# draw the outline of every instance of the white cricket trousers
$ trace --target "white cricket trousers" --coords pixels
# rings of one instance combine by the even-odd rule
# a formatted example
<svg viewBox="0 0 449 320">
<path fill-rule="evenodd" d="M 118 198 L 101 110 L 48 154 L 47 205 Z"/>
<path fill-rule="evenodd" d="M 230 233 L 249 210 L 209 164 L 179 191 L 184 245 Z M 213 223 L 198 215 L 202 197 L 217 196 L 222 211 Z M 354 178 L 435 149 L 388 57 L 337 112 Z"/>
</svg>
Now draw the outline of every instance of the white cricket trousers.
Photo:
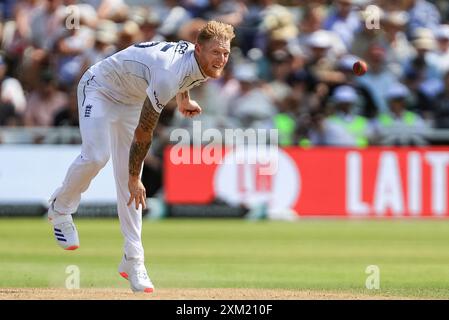
<svg viewBox="0 0 449 320">
<path fill-rule="evenodd" d="M 81 198 L 81 194 L 87 190 L 92 180 L 105 165 L 112 155 L 114 175 L 116 185 L 118 214 L 122 233 L 124 237 L 124 252 L 128 258 L 144 259 L 144 252 L 141 240 L 142 220 L 141 206 L 137 211 L 134 205 L 126 206 L 130 195 L 128 188 L 128 168 L 129 152 L 133 137 L 134 131 L 138 123 L 142 106 L 132 106 L 120 104 L 100 92 L 101 87 L 96 81 L 93 73 L 87 71 L 83 76 L 78 85 L 77 95 L 78 99 L 79 123 L 82 142 L 81 153 L 70 166 L 61 187 L 56 190 L 50 200 L 56 199 L 53 208 L 60 214 L 72 214 L 77 211 Z"/>
</svg>

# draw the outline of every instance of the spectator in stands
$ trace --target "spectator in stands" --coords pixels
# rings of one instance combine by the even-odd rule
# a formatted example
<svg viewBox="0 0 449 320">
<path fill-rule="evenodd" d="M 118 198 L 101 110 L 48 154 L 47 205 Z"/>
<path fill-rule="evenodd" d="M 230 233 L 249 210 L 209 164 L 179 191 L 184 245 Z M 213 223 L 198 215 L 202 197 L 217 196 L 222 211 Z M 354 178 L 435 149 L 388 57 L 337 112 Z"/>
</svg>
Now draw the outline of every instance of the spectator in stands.
<svg viewBox="0 0 449 320">
<path fill-rule="evenodd" d="M 436 51 L 436 43 L 433 32 L 429 29 L 421 29 L 416 29 L 415 36 L 411 42 L 416 51 L 416 55 L 409 60 L 405 62 L 404 70 L 407 72 L 412 70 L 422 75 L 423 79 L 426 80 L 439 78 L 441 74 L 439 70 L 439 66 L 436 65 L 437 61 L 436 61 L 434 52 Z"/>
<path fill-rule="evenodd" d="M 23 116 L 26 106 L 26 101 L 24 92 L 22 87 L 19 81 L 12 77 L 7 76 L 8 70 L 8 66 L 4 58 L 0 55 L 0 108 L 10 108 L 11 110 L 8 114 L 16 115 L 20 117 Z"/>
<path fill-rule="evenodd" d="M 240 87 L 239 93 L 235 98 L 230 101 L 230 109 L 229 107 L 230 116 L 239 122 L 237 126 L 245 128 L 260 126 L 276 114 L 276 108 L 268 96 L 258 87 L 257 83 L 259 80 L 255 66 L 251 64 L 242 64 L 234 67 L 234 77 L 239 81 Z"/>
<path fill-rule="evenodd" d="M 417 53 L 408 40 L 405 31 L 405 27 L 408 21 L 408 14 L 404 11 L 394 11 L 392 12 L 386 12 L 382 15 L 381 22 L 381 27 L 384 32 L 382 34 L 382 41 L 385 45 L 386 53 L 386 63 L 388 64 L 388 68 L 398 77 L 402 76 L 403 72 L 403 66 L 404 62 L 411 59 Z"/>
<path fill-rule="evenodd" d="M 30 28 L 31 44 L 37 49 L 41 49 L 47 52 L 53 50 L 57 35 L 60 33 L 63 26 L 63 20 L 65 17 L 65 8 L 62 4 L 62 0 L 44 0 L 42 5 L 34 8 L 31 14 Z"/>
<path fill-rule="evenodd" d="M 380 113 L 378 117 L 377 116 L 376 126 L 378 138 L 386 140 L 391 144 L 421 144 L 423 141 L 421 135 L 425 132 L 428 127 L 422 118 L 417 114 L 408 110 L 407 98 L 411 95 L 407 87 L 400 83 L 395 83 L 386 90 L 386 99 L 390 110 Z"/>
<path fill-rule="evenodd" d="M 124 0 L 83 0 L 87 3 L 94 7 L 97 12 L 98 19 L 106 19 L 114 21 L 119 23 L 123 22 L 127 19 L 128 15 L 129 7 Z"/>
<path fill-rule="evenodd" d="M 449 129 L 449 70 L 444 77 L 444 88 L 442 92 L 438 94 L 435 100 L 434 117 L 435 115 L 435 127 L 441 129 Z"/>
<path fill-rule="evenodd" d="M 57 77 L 59 85 L 68 88 L 72 87 L 78 81 L 81 76 L 80 72 L 83 68 L 83 53 L 92 48 L 94 44 L 95 38 L 94 32 L 88 27 L 83 25 L 67 28 L 63 27 L 56 38 L 54 52 L 57 56 L 55 57 Z"/>
<path fill-rule="evenodd" d="M 407 33 L 409 37 L 412 37 L 417 28 L 429 28 L 435 31 L 440 23 L 441 18 L 440 14 L 435 5 L 430 2 L 426 0 L 403 0 L 404 9 L 408 11 L 410 18 L 408 25 L 408 29 Z"/>
<path fill-rule="evenodd" d="M 209 0 L 206 5 L 198 12 L 198 16 L 206 20 L 214 20 L 219 21 L 233 25 L 234 27 L 238 27 L 243 21 L 245 15 L 248 9 L 243 1 L 225 0 Z"/>
<path fill-rule="evenodd" d="M 330 40 L 329 42 L 330 46 L 328 50 L 328 54 L 333 57 L 338 57 L 347 52 L 346 46 L 338 34 L 334 31 L 321 29 L 326 13 L 325 7 L 312 3 L 310 4 L 306 4 L 303 10 L 301 19 L 298 28 L 300 34 L 289 42 L 289 47 L 292 52 L 296 52 L 304 56 L 308 56 L 311 54 L 309 44 L 309 38 L 318 31 L 323 34 L 325 34 Z"/>
<path fill-rule="evenodd" d="M 159 2 L 154 8 L 158 15 L 160 19 L 161 25 L 159 29 L 159 33 L 163 36 L 169 41 L 173 41 L 176 40 L 176 36 L 181 26 L 192 18 L 191 14 L 175 0 L 167 0 Z"/>
<path fill-rule="evenodd" d="M 434 53 L 434 64 L 438 69 L 440 74 L 443 75 L 449 70 L 449 27 L 448 23 L 443 25 L 440 25 L 435 33 L 435 37 L 437 42 L 437 47 Z"/>
<path fill-rule="evenodd" d="M 8 56 L 17 58 L 21 57 L 28 44 L 31 37 L 31 23 L 32 15 L 35 10 L 40 4 L 41 1 L 37 0 L 20 0 L 16 2 L 14 10 L 14 20 L 5 23 L 4 30 L 4 37 L 2 40 L 2 46 Z"/>
<path fill-rule="evenodd" d="M 313 124 L 312 114 L 322 113 L 321 106 L 323 103 L 320 96 L 314 92 L 318 87 L 315 80 L 310 78 L 309 74 L 303 70 L 299 70 L 289 75 L 288 82 L 292 89 L 290 95 L 286 98 L 286 103 L 290 105 L 287 109 L 290 112 L 292 112 L 295 118 L 295 123 L 294 144 L 298 143 L 301 145 L 306 146 L 310 145 L 310 141 L 308 137 L 310 128 Z"/>
<path fill-rule="evenodd" d="M 365 26 L 359 29 L 359 31 L 354 35 L 354 39 L 351 46 L 348 50 L 350 54 L 360 57 L 364 60 L 369 60 L 370 50 L 373 46 L 382 45 L 385 41 L 384 29 L 382 25 L 377 26 L 373 25 L 374 26 L 367 27 Z M 360 18 L 364 24 L 370 18 L 373 13 L 368 10 L 364 10 L 360 12 Z M 379 24 L 382 20 L 382 18 L 385 14 L 383 10 L 380 7 L 378 12 L 375 14 L 379 14 Z"/>
<path fill-rule="evenodd" d="M 143 40 L 143 35 L 137 23 L 131 20 L 127 20 L 121 27 L 121 29 L 118 33 L 117 45 L 117 51 L 120 51 L 136 43 L 144 41 Z"/>
<path fill-rule="evenodd" d="M 179 39 L 188 41 L 194 43 L 198 35 L 199 30 L 204 26 L 206 25 L 207 21 L 204 20 L 199 18 L 197 18 L 189 21 L 183 24 L 179 30 L 177 35 Z"/>
<path fill-rule="evenodd" d="M 98 19 L 97 12 L 95 8 L 91 4 L 77 0 L 63 0 L 66 7 L 65 10 L 65 14 L 68 15 L 65 21 L 67 26 L 71 27 L 86 26 L 92 29 L 95 29 Z"/>
<path fill-rule="evenodd" d="M 0 126 L 11 127 L 16 127 L 23 126 L 23 117 L 22 117 L 16 113 L 15 114 L 14 107 L 10 104 L 0 104 Z"/>
<path fill-rule="evenodd" d="M 332 115 L 326 118 L 323 123 L 325 136 L 325 145 L 367 147 L 373 135 L 373 130 L 367 118 L 357 114 L 356 111 L 356 105 L 358 102 L 359 98 L 355 89 L 347 85 L 343 85 L 336 88 L 331 98 L 331 101 L 335 110 Z"/>
<path fill-rule="evenodd" d="M 335 6 L 324 21 L 323 28 L 327 30 L 331 30 L 337 33 L 346 46 L 346 48 L 351 48 L 354 37 L 354 34 L 358 31 L 361 25 L 359 16 L 357 12 L 353 10 L 353 0 L 334 0 Z"/>
<path fill-rule="evenodd" d="M 52 126 L 55 114 L 61 110 L 68 102 L 67 94 L 58 90 L 55 79 L 54 74 L 51 70 L 44 70 L 40 76 L 40 86 L 30 94 L 28 98 L 26 111 L 25 112 L 25 126 Z"/>
<path fill-rule="evenodd" d="M 275 3 L 272 1 L 261 1 L 263 8 L 260 12 L 259 16 L 260 20 L 258 27 L 258 33 L 255 40 L 255 46 L 268 54 L 278 49 L 284 49 L 289 41 L 293 39 L 298 35 L 298 31 L 293 14 L 285 7 Z"/>
<path fill-rule="evenodd" d="M 67 104 L 63 106 L 60 110 L 56 112 L 53 121 L 53 125 L 57 127 L 61 126 L 78 127 L 79 125 L 78 103 L 76 87 L 73 87 L 68 98 Z"/>
<path fill-rule="evenodd" d="M 115 44 L 117 40 L 117 28 L 116 24 L 112 21 L 108 20 L 100 20 L 97 25 L 95 33 L 95 39 L 93 47 L 84 52 L 82 57 L 83 61 L 83 66 L 79 73 L 81 75 L 91 66 L 116 52 Z"/>
<path fill-rule="evenodd" d="M 425 80 L 424 74 L 412 69 L 413 70 L 406 70 L 404 76 L 402 77 L 402 81 L 407 87 L 409 91 L 409 95 L 407 98 L 407 106 L 409 110 L 417 113 L 431 124 L 434 118 L 433 110 L 434 106 L 433 105 L 437 94 L 441 92 L 443 87 L 442 81 L 439 78 L 435 79 Z"/>
<path fill-rule="evenodd" d="M 135 14 L 132 20 L 138 24 L 142 33 L 143 41 L 163 41 L 164 37 L 158 33 L 158 29 L 162 22 L 156 11 L 152 8 L 139 8 Z"/>
<path fill-rule="evenodd" d="M 295 115 L 296 106 L 289 103 L 289 97 L 292 92 L 292 88 L 287 83 L 292 67 L 293 58 L 287 51 L 279 50 L 273 53 L 272 71 L 271 71 L 273 80 L 263 86 L 265 92 L 270 99 L 277 108 L 276 113 L 272 119 L 272 123 L 270 127 L 278 130 L 279 138 L 279 144 L 284 146 L 293 144 L 295 139 L 294 135 L 296 130 Z"/>
<path fill-rule="evenodd" d="M 384 93 L 395 83 L 398 81 L 396 76 L 388 69 L 385 62 L 386 56 L 386 51 L 381 45 L 376 44 L 369 47 L 367 60 L 369 67 L 368 72 L 363 77 L 359 77 L 356 79 L 358 83 L 368 89 L 376 105 L 376 113 L 380 112 L 384 112 L 388 110 L 388 106 L 386 102 Z"/>
<path fill-rule="evenodd" d="M 304 68 L 314 78 L 321 82 L 328 84 L 340 83 L 344 80 L 343 75 L 339 72 L 335 72 L 335 69 L 337 58 L 330 53 L 330 49 L 332 45 L 332 39 L 328 32 L 323 30 L 319 30 L 310 35 L 308 39 L 308 48 L 310 53 L 307 57 Z"/>
<path fill-rule="evenodd" d="M 202 106 L 204 106 L 202 114 L 195 118 L 201 121 L 203 130 L 207 128 L 228 128 L 232 127 L 232 122 L 229 121 L 227 114 L 227 109 L 229 106 L 229 102 L 232 98 L 233 94 L 227 95 L 221 90 L 220 83 L 216 81 L 209 81 L 190 90 L 190 96 Z"/>
</svg>

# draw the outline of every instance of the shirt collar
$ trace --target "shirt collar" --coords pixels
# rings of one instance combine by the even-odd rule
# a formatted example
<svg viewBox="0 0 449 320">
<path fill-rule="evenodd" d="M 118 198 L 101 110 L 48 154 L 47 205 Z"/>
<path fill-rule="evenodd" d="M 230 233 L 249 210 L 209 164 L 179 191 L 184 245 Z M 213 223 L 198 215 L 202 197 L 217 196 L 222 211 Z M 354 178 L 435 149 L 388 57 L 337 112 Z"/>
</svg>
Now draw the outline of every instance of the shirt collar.
<svg viewBox="0 0 449 320">
<path fill-rule="evenodd" d="M 191 53 L 192 57 L 192 61 L 193 69 L 192 78 L 196 80 L 200 80 L 205 81 L 209 78 L 208 77 L 204 75 L 200 67 L 196 57 L 194 53 L 194 51 L 193 49 Z"/>
</svg>

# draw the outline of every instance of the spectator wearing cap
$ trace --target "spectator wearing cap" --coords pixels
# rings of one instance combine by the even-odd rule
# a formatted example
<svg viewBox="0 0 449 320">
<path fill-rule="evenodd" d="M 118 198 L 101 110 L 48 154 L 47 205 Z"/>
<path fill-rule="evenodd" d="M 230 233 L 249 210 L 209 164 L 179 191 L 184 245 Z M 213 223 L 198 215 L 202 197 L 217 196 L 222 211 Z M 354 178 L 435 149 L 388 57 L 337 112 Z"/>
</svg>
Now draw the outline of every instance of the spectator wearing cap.
<svg viewBox="0 0 449 320">
<path fill-rule="evenodd" d="M 395 144 L 409 144 L 413 142 L 413 137 L 422 134 L 427 127 L 426 123 L 424 121 L 417 113 L 407 110 L 408 103 L 407 102 L 410 92 L 406 86 L 399 82 L 390 86 L 386 93 L 386 99 L 388 103 L 389 110 L 380 114 L 377 118 L 377 133 L 379 137 L 389 137 L 395 141 Z"/>
<path fill-rule="evenodd" d="M 228 110 L 230 117 L 237 121 L 237 127 L 243 127 L 245 128 L 262 126 L 263 123 L 271 119 L 276 113 L 276 108 L 272 101 L 258 85 L 259 78 L 257 74 L 257 68 L 253 65 L 247 62 L 234 66 L 234 77 L 238 80 L 240 87 L 239 94 L 230 101 Z"/>
<path fill-rule="evenodd" d="M 298 35 L 298 31 L 293 14 L 285 7 L 267 0 L 265 7 L 260 12 L 260 21 L 258 27 L 258 32 L 255 41 L 255 46 L 264 51 L 266 55 L 270 55 L 274 50 L 283 49 L 287 50 L 288 43 Z"/>
<path fill-rule="evenodd" d="M 357 114 L 356 110 L 356 106 L 359 100 L 359 97 L 355 89 L 350 86 L 344 85 L 336 88 L 331 98 L 331 103 L 333 103 L 335 110 L 334 114 L 328 117 L 324 123 L 324 130 L 326 133 L 326 144 L 331 145 L 364 147 L 368 146 L 369 142 L 373 133 L 371 126 L 367 118 Z"/>
<path fill-rule="evenodd" d="M 306 71 L 310 73 L 313 77 L 326 84 L 333 83 L 338 83 L 343 81 L 341 73 L 335 71 L 336 57 L 330 54 L 332 39 L 328 31 L 323 30 L 319 30 L 310 35 L 308 39 L 309 54 L 306 61 L 305 66 Z"/>
<path fill-rule="evenodd" d="M 405 62 L 404 69 L 406 72 L 413 71 L 417 73 L 422 77 L 423 81 L 431 79 L 437 79 L 441 77 L 441 73 L 437 64 L 435 53 L 436 49 L 436 43 L 434 35 L 432 30 L 424 28 L 420 28 L 415 31 L 414 37 L 411 42 L 416 51 L 416 55 L 409 60 Z"/>
<path fill-rule="evenodd" d="M 143 35 L 140 29 L 138 24 L 134 21 L 128 20 L 122 24 L 119 30 L 118 34 L 118 38 L 116 43 L 117 51 L 121 51 L 134 44 L 143 41 Z"/>
<path fill-rule="evenodd" d="M 390 70 L 399 77 L 403 74 L 403 66 L 405 62 L 410 59 L 417 53 L 408 40 L 405 31 L 408 20 L 408 14 L 404 11 L 392 11 L 390 12 L 385 12 L 381 17 L 381 27 L 384 31 L 383 36 L 386 49 L 386 61 Z"/>
<path fill-rule="evenodd" d="M 357 13 L 353 9 L 353 0 L 335 0 L 335 8 L 330 13 L 323 23 L 323 28 L 327 30 L 331 30 L 337 33 L 340 37 L 348 49 L 351 48 L 354 37 L 354 35 L 359 29 L 361 25 L 359 17 Z"/>
<path fill-rule="evenodd" d="M 135 22 L 139 27 L 142 34 L 142 41 L 163 41 L 164 37 L 158 33 L 158 29 L 161 24 L 161 20 L 156 11 L 151 7 L 136 6 L 132 6 L 130 9 L 128 20 Z"/>
<path fill-rule="evenodd" d="M 263 41 L 266 41 L 263 46 L 263 50 L 256 48 L 252 49 L 249 53 L 249 57 L 256 51 L 260 52 L 258 58 L 252 58 L 252 60 L 257 60 L 259 70 L 258 74 L 262 80 L 266 81 L 270 81 L 273 79 L 272 74 L 272 65 L 278 59 L 275 57 L 275 53 L 284 52 L 292 56 L 295 61 L 298 59 L 292 53 L 289 49 L 289 40 L 293 39 L 296 35 L 296 31 L 290 27 L 276 29 L 264 35 Z M 300 56 L 298 60 L 302 60 Z"/>
<path fill-rule="evenodd" d="M 449 24 L 443 24 L 438 27 L 435 33 L 436 44 L 436 48 L 433 54 L 434 65 L 438 68 L 442 76 L 449 70 Z"/>
<path fill-rule="evenodd" d="M 156 10 L 149 9 L 145 14 L 142 21 L 139 25 L 142 33 L 143 40 L 146 41 L 160 41 L 164 40 L 163 36 L 159 34 L 158 29 L 161 25 L 161 21 L 160 18 L 155 11 Z"/>
<path fill-rule="evenodd" d="M 31 92 L 27 100 L 27 107 L 25 113 L 25 126 L 42 126 L 47 127 L 53 125 L 53 120 L 56 113 L 58 112 L 67 104 L 68 100 L 67 94 L 58 90 L 55 78 L 51 70 L 44 70 L 40 75 L 40 82 L 38 88 Z"/>
</svg>

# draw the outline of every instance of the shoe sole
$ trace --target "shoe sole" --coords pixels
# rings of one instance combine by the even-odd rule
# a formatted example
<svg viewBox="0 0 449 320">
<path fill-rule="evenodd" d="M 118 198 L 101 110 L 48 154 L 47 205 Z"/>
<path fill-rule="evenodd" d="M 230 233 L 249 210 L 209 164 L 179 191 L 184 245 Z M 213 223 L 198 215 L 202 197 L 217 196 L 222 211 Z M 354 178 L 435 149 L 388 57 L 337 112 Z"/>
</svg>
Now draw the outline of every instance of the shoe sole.
<svg viewBox="0 0 449 320">
<path fill-rule="evenodd" d="M 154 292 L 154 288 L 146 288 L 142 291 L 145 293 L 152 293 Z M 119 272 L 120 276 L 127 280 L 128 280 L 128 276 L 129 277 L 127 273 L 125 272 Z M 138 291 L 134 291 L 133 289 L 133 292 L 140 292 Z"/>
<path fill-rule="evenodd" d="M 79 248 L 79 246 L 75 245 L 71 246 L 70 246 L 66 248 L 64 248 L 64 250 L 68 250 L 72 251 L 75 250 Z"/>
</svg>

